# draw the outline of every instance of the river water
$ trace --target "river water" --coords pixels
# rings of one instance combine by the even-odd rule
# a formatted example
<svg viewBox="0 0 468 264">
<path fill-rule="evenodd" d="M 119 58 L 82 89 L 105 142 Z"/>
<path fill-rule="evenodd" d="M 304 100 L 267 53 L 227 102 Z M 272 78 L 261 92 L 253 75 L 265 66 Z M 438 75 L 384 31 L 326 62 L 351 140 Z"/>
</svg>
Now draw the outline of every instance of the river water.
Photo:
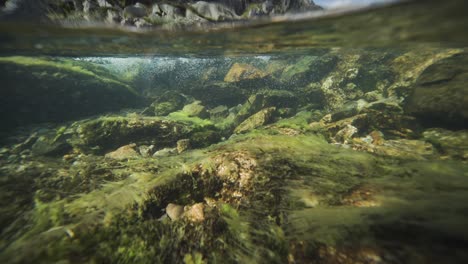
<svg viewBox="0 0 468 264">
<path fill-rule="evenodd" d="M 0 260 L 4 263 L 467 263 L 468 229 L 468 106 L 467 1 L 405 1 L 382 5 L 326 10 L 248 20 L 177 27 L 150 28 L 118 27 L 78 20 L 64 23 L 31 23 L 27 18 L 2 20 L 0 27 Z"/>
</svg>

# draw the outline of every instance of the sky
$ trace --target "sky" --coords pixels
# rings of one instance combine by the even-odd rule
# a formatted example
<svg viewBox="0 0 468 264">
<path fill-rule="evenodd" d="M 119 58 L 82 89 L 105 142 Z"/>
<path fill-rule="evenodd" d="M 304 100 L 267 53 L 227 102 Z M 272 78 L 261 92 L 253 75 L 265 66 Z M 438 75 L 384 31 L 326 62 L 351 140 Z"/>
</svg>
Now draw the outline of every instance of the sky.
<svg viewBox="0 0 468 264">
<path fill-rule="evenodd" d="M 389 2 L 389 0 L 314 0 L 314 3 L 321 6 L 325 8 L 333 8 L 345 6 L 354 5 L 366 5 L 376 3 Z"/>
</svg>

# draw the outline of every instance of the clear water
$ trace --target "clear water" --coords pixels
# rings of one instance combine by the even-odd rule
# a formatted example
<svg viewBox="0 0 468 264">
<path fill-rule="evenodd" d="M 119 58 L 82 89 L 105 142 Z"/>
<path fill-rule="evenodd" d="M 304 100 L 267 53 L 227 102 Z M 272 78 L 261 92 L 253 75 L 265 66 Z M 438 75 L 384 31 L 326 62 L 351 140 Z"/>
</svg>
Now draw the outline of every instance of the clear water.
<svg viewBox="0 0 468 264">
<path fill-rule="evenodd" d="M 78 24 L 36 26 L 18 21 L 0 22 L 0 227 L 0 259 L 3 263 L 466 263 L 468 259 L 468 144 L 468 106 L 467 2 L 453 1 L 414 1 L 354 10 L 336 10 L 172 30 L 137 30 Z"/>
</svg>

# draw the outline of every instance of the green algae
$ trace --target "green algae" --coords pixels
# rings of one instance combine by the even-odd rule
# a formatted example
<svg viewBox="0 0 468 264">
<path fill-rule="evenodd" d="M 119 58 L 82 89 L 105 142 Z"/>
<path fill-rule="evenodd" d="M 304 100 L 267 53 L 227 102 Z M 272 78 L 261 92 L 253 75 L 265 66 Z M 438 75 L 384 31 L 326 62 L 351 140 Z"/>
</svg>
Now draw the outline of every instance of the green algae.
<svg viewBox="0 0 468 264">
<path fill-rule="evenodd" d="M 108 116 L 89 121 L 79 122 L 74 124 L 77 128 L 77 133 L 74 138 L 70 141 L 73 145 L 86 151 L 93 151 L 92 147 L 97 147 L 96 151 L 100 152 L 123 146 L 120 144 L 128 144 L 134 142 L 153 144 L 163 147 L 172 145 L 190 131 L 189 127 L 182 124 L 156 117 L 144 117 L 142 116 L 130 117 Z"/>
<path fill-rule="evenodd" d="M 58 71 L 54 77 L 66 78 L 67 74 L 74 74 L 83 75 L 94 78 L 102 82 L 125 87 L 127 90 L 135 95 L 137 95 L 136 91 L 128 85 L 122 82 L 116 80 L 117 77 L 112 75 L 104 70 L 104 69 L 97 66 L 93 66 L 92 64 L 84 64 L 77 61 L 67 60 L 64 59 L 60 60 L 52 60 L 45 58 L 28 57 L 16 56 L 10 57 L 0 57 L 0 63 L 9 63 L 27 67 L 33 67 L 36 71 L 43 69 L 44 73 L 49 70 L 54 69 Z"/>
<path fill-rule="evenodd" d="M 198 117 L 190 116 L 186 113 L 182 111 L 176 111 L 178 112 L 173 112 L 168 115 L 167 119 L 180 122 L 189 124 L 193 127 L 196 128 L 200 128 L 212 126 L 214 125 L 211 121 L 207 119 L 203 119 Z"/>
<path fill-rule="evenodd" d="M 314 116 L 312 112 L 306 111 L 301 111 L 294 116 L 289 118 L 279 120 L 279 121 L 275 123 L 275 126 L 282 128 L 290 128 L 304 132 L 310 130 L 309 122 L 310 124 L 313 119 Z"/>
<path fill-rule="evenodd" d="M 14 147 L 14 151 L 2 150 L 0 158 L 2 181 L 2 233 L 0 261 L 12 263 L 21 263 L 33 259 L 39 262 L 122 263 L 238 263 L 333 262 L 344 255 L 351 263 L 387 258 L 396 262 L 428 261 L 434 259 L 443 262 L 443 255 L 430 251 L 434 247 L 454 254 L 448 259 L 458 262 L 467 258 L 462 249 L 468 236 L 465 228 L 467 207 L 464 203 L 468 188 L 466 158 L 462 142 L 467 131 L 450 132 L 434 129 L 423 132 L 424 140 L 409 140 L 404 137 L 419 137 L 405 124 L 415 119 L 406 118 L 399 100 L 378 100 L 366 105 L 365 110 L 354 108 L 369 87 L 375 86 L 379 96 L 387 85 L 376 80 L 396 81 L 376 62 L 395 63 L 393 55 L 383 58 L 351 52 L 336 60 L 337 66 L 328 77 L 316 80 L 300 91 L 310 89 L 309 95 L 325 91 L 324 99 L 338 109 L 329 115 L 313 102 L 299 98 L 297 91 L 255 89 L 245 104 L 228 110 L 231 114 L 223 120 L 210 120 L 192 116 L 186 112 L 169 110 L 173 103 L 162 95 L 151 107 L 161 106 L 162 112 L 172 112 L 164 117 L 148 117 L 137 114 L 101 116 L 60 126 L 36 134 Z M 247 121 L 267 107 L 291 108 L 303 110 L 292 116 L 254 126 L 243 134 L 232 134 L 235 126 Z M 127 144 L 152 150 L 132 159 L 115 160 L 103 154 Z M 199 222 L 184 215 L 172 221 L 165 210 L 169 204 L 176 204 L 187 212 L 195 205 L 201 205 L 203 214 Z M 44 152 L 28 156 L 29 147 L 40 143 L 54 150 L 54 143 L 66 144 L 69 148 L 50 156 Z M 183 152 L 152 156 L 155 151 L 176 146 L 178 140 L 189 140 L 193 148 Z M 344 142 L 332 139 L 347 125 L 356 126 L 360 133 Z M 184 96 L 174 91 L 176 104 L 180 110 Z M 459 241 L 460 245 L 446 245 L 447 241 Z M 353 122 L 364 115 L 366 123 Z M 66 78 L 60 71 L 53 78 Z M 308 74 L 312 69 L 305 69 L 297 74 Z M 432 153 L 432 144 L 439 151 L 438 155 Z M 375 66 L 375 72 L 362 73 Z M 408 78 L 408 85 L 417 79 Z"/>
<path fill-rule="evenodd" d="M 380 232 L 403 216 L 425 215 L 428 226 L 436 227 L 444 214 L 449 213 L 442 205 L 434 207 L 441 213 L 426 212 L 422 209 L 439 199 L 445 203 L 461 197 L 463 188 L 456 194 L 432 196 L 434 190 L 452 190 L 454 186 L 466 186 L 466 176 L 461 176 L 459 171 L 467 171 L 459 163 L 447 164 L 428 162 L 407 163 L 332 146 L 321 137 L 312 135 L 287 136 L 270 134 L 266 130 L 242 135 L 200 151 L 190 151 L 181 155 L 155 159 L 145 158 L 115 163 L 103 160 L 112 174 L 122 175 L 120 180 L 101 181 L 98 188 L 74 197 L 65 197 L 50 201 L 37 201 L 30 219 L 32 225 L 28 232 L 7 247 L 6 257 L 20 250 L 28 257 L 55 261 L 68 259 L 79 253 L 81 261 L 113 261 L 164 262 L 169 260 L 235 263 L 240 261 L 269 262 L 285 262 L 289 253 L 311 259 L 319 248 L 326 246 L 342 247 L 354 241 L 362 245 L 381 243 L 382 236 Z M 216 206 L 206 206 L 204 222 L 194 223 L 187 220 L 173 221 L 167 219 L 157 220 L 164 214 L 163 210 L 169 202 L 188 205 L 208 199 L 214 199 Z M 243 187 L 228 181 L 229 177 L 220 178 L 222 164 L 228 164 L 231 159 L 239 161 L 238 170 L 250 168 L 255 174 Z M 375 207 L 356 207 L 346 203 L 348 196 L 366 184 L 374 187 L 369 192 L 377 192 Z M 299 241 L 304 244 L 304 252 L 288 251 Z M 452 178 L 453 186 L 446 185 L 439 175 Z M 456 217 L 448 221 L 459 227 L 460 219 Z M 231 196 L 235 191 L 244 194 L 241 199 Z M 37 244 L 46 242 L 48 246 L 47 250 Z M 456 207 L 462 209 L 466 207 L 458 202 Z M 409 202 L 426 197 L 415 204 Z M 398 242 L 400 238 L 394 236 L 392 241 Z M 14 262 L 21 262 L 22 257 L 18 257 Z M 120 240 L 112 239 L 119 234 Z M 435 183 L 430 185 L 428 179 Z"/>
</svg>

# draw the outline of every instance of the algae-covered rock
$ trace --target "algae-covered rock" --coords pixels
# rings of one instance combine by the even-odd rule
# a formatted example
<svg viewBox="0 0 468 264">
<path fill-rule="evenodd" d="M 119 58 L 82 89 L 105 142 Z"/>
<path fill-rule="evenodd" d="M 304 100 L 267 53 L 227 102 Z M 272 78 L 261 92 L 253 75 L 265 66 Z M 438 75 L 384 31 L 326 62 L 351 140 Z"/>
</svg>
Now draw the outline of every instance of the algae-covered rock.
<svg viewBox="0 0 468 264">
<path fill-rule="evenodd" d="M 54 140 L 54 138 L 52 137 L 42 136 L 38 138 L 36 142 L 32 145 L 31 150 L 34 155 L 58 155 L 66 153 L 72 147 L 64 140 Z"/>
<path fill-rule="evenodd" d="M 299 96 L 296 94 L 290 91 L 286 90 L 268 89 L 269 90 L 264 90 L 257 93 L 263 95 L 264 99 L 263 107 L 267 107 L 288 108 L 295 109 L 298 107 L 299 101 Z"/>
<path fill-rule="evenodd" d="M 7 129 L 19 125 L 29 124 L 35 122 L 50 122 L 63 121 L 127 107 L 136 106 L 140 99 L 136 92 L 128 85 L 104 69 L 93 64 L 66 59 L 56 59 L 21 57 L 2 57 L 0 61 L 0 78 L 2 82 L 2 88 L 0 92 L 0 109 L 3 129 Z"/>
<path fill-rule="evenodd" d="M 362 100 L 357 100 L 359 101 L 355 101 L 349 102 L 345 104 L 331 115 L 331 121 L 337 121 L 346 118 L 351 117 L 358 114 L 362 111 L 363 108 L 367 106 L 367 102 L 366 102 Z"/>
<path fill-rule="evenodd" d="M 413 92 L 407 100 L 405 107 L 408 113 L 416 115 L 425 124 L 431 126 L 442 126 L 450 128 L 467 128 L 468 118 L 468 89 L 466 86 L 468 79 L 468 55 L 464 53 L 440 60 L 426 68 L 421 74 L 418 79 Z"/>
<path fill-rule="evenodd" d="M 235 128 L 234 132 L 238 134 L 240 133 L 244 133 L 253 129 L 257 128 L 266 124 L 271 121 L 276 110 L 276 108 L 275 107 L 271 107 L 262 110 L 256 113 L 244 121 L 238 126 Z"/>
<path fill-rule="evenodd" d="M 148 157 L 152 156 L 154 151 L 155 147 L 154 145 L 142 145 L 138 147 L 138 151 L 142 157 Z"/>
<path fill-rule="evenodd" d="M 153 158 L 141 158 L 124 162 L 96 157 L 83 158 L 70 167 L 56 167 L 57 163 L 41 163 L 49 166 L 35 166 L 36 175 L 46 172 L 63 175 L 61 180 L 79 178 L 75 184 L 65 189 L 42 178 L 38 183 L 34 183 L 14 166 L 2 166 L 1 171 L 15 177 L 16 185 L 2 177 L 2 182 L 11 186 L 33 186 L 33 191 L 16 193 L 17 188 L 2 192 L 2 197 L 20 199 L 26 206 L 2 210 L 1 219 L 9 236 L 3 236 L 1 241 L 5 247 L 0 258 L 16 264 L 32 259 L 45 262 L 70 261 L 78 257 L 85 262 L 107 262 L 156 260 L 161 262 L 182 261 L 197 252 L 205 252 L 198 258 L 212 263 L 221 258 L 226 262 L 235 262 L 244 258 L 258 262 L 286 262 L 290 260 L 317 260 L 317 256 L 325 256 L 329 260 L 336 260 L 338 254 L 354 261 L 383 258 L 395 253 L 387 246 L 406 247 L 426 261 L 434 245 L 450 252 L 464 252 L 462 247 L 454 249 L 452 244 L 447 245 L 447 239 L 457 241 L 467 235 L 465 230 L 456 228 L 466 223 L 466 189 L 468 182 L 464 174 L 467 166 L 460 161 L 447 164 L 432 160 L 430 155 L 420 160 L 399 156 L 410 153 L 429 143 L 411 141 L 389 142 L 395 152 L 382 152 L 376 155 L 330 145 L 322 138 L 311 135 L 284 136 L 256 133 L 238 136 L 209 149 Z M 94 189 L 71 196 L 62 193 L 82 184 L 85 180 L 96 180 Z M 103 180 L 103 175 L 123 175 L 120 179 Z M 417 232 L 418 238 L 409 241 L 405 232 Z M 43 192 L 58 193 L 45 200 Z M 364 250 L 370 241 L 374 250 Z M 80 173 L 86 173 L 85 179 L 80 177 Z"/>
<path fill-rule="evenodd" d="M 207 118 L 209 114 L 208 113 L 206 109 L 206 107 L 201 104 L 201 101 L 196 101 L 192 103 L 184 106 L 182 110 L 183 113 L 187 114 L 187 116 L 192 117 Z"/>
<path fill-rule="evenodd" d="M 177 148 L 164 148 L 155 152 L 152 156 L 153 157 L 165 157 L 175 155 L 177 154 Z"/>
<path fill-rule="evenodd" d="M 209 110 L 210 118 L 210 119 L 214 120 L 218 120 L 227 117 L 227 116 L 229 113 L 228 109 L 226 106 L 222 105 Z"/>
<path fill-rule="evenodd" d="M 430 66 L 438 62 L 438 61 L 446 59 L 463 52 L 461 49 L 449 49 L 427 48 L 422 48 L 424 49 L 410 50 L 400 55 L 395 58 L 388 64 L 389 66 L 395 74 L 395 78 L 389 86 L 385 88 L 385 91 L 388 96 L 394 96 L 402 98 L 406 98 L 412 93 L 414 85 L 421 74 Z"/>
<path fill-rule="evenodd" d="M 190 139 L 182 139 L 177 141 L 177 151 L 179 154 L 189 149 L 190 147 Z"/>
<path fill-rule="evenodd" d="M 186 98 L 181 94 L 177 92 L 173 91 L 168 91 L 158 97 L 156 101 L 152 103 L 148 110 L 150 114 L 151 112 L 155 114 L 153 115 L 160 116 L 165 116 L 173 112 L 180 110 L 184 105 L 186 101 Z"/>
<path fill-rule="evenodd" d="M 433 144 L 434 146 L 440 153 L 445 159 L 449 157 L 456 159 L 461 159 L 465 160 L 468 159 L 468 132 L 465 130 L 455 131 L 451 131 L 439 128 L 435 128 L 433 129 L 429 129 L 423 132 L 423 139 Z"/>
<path fill-rule="evenodd" d="M 434 150 L 433 146 L 429 143 L 422 140 L 410 140 L 406 139 L 390 140 L 382 140 L 378 143 L 374 141 L 371 143 L 365 141 L 361 139 L 356 139 L 352 142 L 351 147 L 356 150 L 366 151 L 378 155 L 395 158 L 403 160 L 425 160 L 434 156 Z"/>
<path fill-rule="evenodd" d="M 390 60 L 385 53 L 382 58 L 353 51 L 341 58 L 335 50 L 338 66 L 320 78 L 307 75 L 314 73 L 311 57 L 299 58 L 299 64 L 282 72 L 284 79 L 311 78 L 304 88 L 258 86 L 249 92 L 243 85 L 243 80 L 213 89 L 217 94 L 195 92 L 214 84 L 208 79 L 203 87 L 194 82 L 191 96 L 200 101 L 182 108 L 189 100 L 178 90 L 170 94 L 154 88 L 159 95 L 152 107 L 153 115 L 169 114 L 164 117 L 143 117 L 137 114 L 103 116 L 59 126 L 55 129 L 38 129 L 13 140 L 0 150 L 0 263 L 72 263 L 76 262 L 93 263 L 325 263 L 411 262 L 465 263 L 468 258 L 466 251 L 468 198 L 467 132 L 431 128 L 418 135 L 416 118 L 407 115 L 400 98 L 388 97 L 388 87 L 392 79 L 376 62 Z M 444 59 L 423 71 L 421 64 L 432 64 L 424 59 L 414 64 L 421 66 L 416 89 L 460 82 L 461 71 L 450 69 Z M 207 106 L 212 118 L 205 120 Z M 276 68 L 273 79 L 282 77 Z M 319 99 L 302 97 L 320 95 Z M 416 81 L 408 75 L 408 83 Z"/>
<path fill-rule="evenodd" d="M 180 123 L 156 118 L 142 117 L 138 118 L 118 117 L 104 117 L 93 120 L 76 123 L 77 129 L 76 135 L 71 142 L 74 146 L 86 151 L 91 151 L 100 152 L 117 148 L 123 145 L 131 143 L 154 145 L 158 148 L 175 145 L 178 139 L 182 138 L 190 132 L 190 127 Z"/>
<path fill-rule="evenodd" d="M 219 131 L 211 129 L 206 129 L 204 130 L 192 133 L 190 137 L 190 145 L 196 148 L 200 148 L 207 147 L 220 141 L 222 136 L 221 135 Z"/>
<path fill-rule="evenodd" d="M 350 139 L 358 132 L 358 129 L 355 127 L 349 124 L 347 124 L 334 135 L 332 139 L 332 142 L 337 143 L 337 142 L 345 144 L 347 144 Z"/>
<path fill-rule="evenodd" d="M 301 87 L 313 82 L 317 82 L 326 76 L 329 72 L 333 70 L 337 62 L 338 58 L 333 55 L 324 55 L 322 56 L 305 56 L 301 58 L 285 68 L 284 69 L 280 78 L 282 82 L 295 85 Z"/>
<path fill-rule="evenodd" d="M 359 63 L 360 55 L 351 53 L 352 54 L 341 54 L 335 68 L 326 76 L 322 80 L 320 89 L 324 98 L 325 106 L 329 109 L 334 110 L 339 108 L 350 99 L 358 99 L 355 93 L 362 93 L 360 90 L 356 89 L 356 91 L 345 91 L 344 87 L 355 87 L 352 82 L 356 78 L 359 71 Z"/>
<path fill-rule="evenodd" d="M 64 126 L 62 126 L 56 129 L 41 131 L 35 133 L 24 142 L 20 145 L 16 147 L 13 151 L 22 149 L 29 144 L 33 144 L 30 147 L 32 155 L 41 156 L 43 155 L 48 156 L 58 156 L 62 155 L 71 150 L 71 146 L 68 141 L 72 135 L 72 131 L 68 129 Z"/>
<path fill-rule="evenodd" d="M 245 80 L 250 80 L 261 79 L 267 76 L 267 73 L 249 64 L 235 63 L 226 75 L 224 79 L 225 82 L 239 82 Z"/>
<path fill-rule="evenodd" d="M 243 121 L 248 117 L 253 114 L 261 110 L 264 106 L 264 95 L 262 94 L 257 94 L 250 96 L 246 102 L 241 107 L 236 115 L 236 123 L 238 124 Z"/>
<path fill-rule="evenodd" d="M 352 134 L 356 136 L 362 136 L 370 133 L 375 130 L 381 131 L 386 137 L 395 138 L 413 138 L 417 133 L 419 127 L 414 117 L 406 115 L 401 107 L 395 99 L 389 98 L 370 103 L 360 100 L 354 102 L 350 102 L 344 105 L 333 113 L 325 116 L 318 122 L 311 123 L 310 126 L 313 130 L 318 131 L 325 132 L 328 138 L 335 139 L 338 132 L 343 131 L 339 134 L 349 131 L 350 126 L 357 129 Z M 338 138 L 342 138 L 340 135 Z"/>
<path fill-rule="evenodd" d="M 114 151 L 110 152 L 105 155 L 106 158 L 116 159 L 117 160 L 122 160 L 135 159 L 139 157 L 140 157 L 139 153 L 135 150 L 136 144 L 130 144 L 121 147 Z"/>
</svg>

